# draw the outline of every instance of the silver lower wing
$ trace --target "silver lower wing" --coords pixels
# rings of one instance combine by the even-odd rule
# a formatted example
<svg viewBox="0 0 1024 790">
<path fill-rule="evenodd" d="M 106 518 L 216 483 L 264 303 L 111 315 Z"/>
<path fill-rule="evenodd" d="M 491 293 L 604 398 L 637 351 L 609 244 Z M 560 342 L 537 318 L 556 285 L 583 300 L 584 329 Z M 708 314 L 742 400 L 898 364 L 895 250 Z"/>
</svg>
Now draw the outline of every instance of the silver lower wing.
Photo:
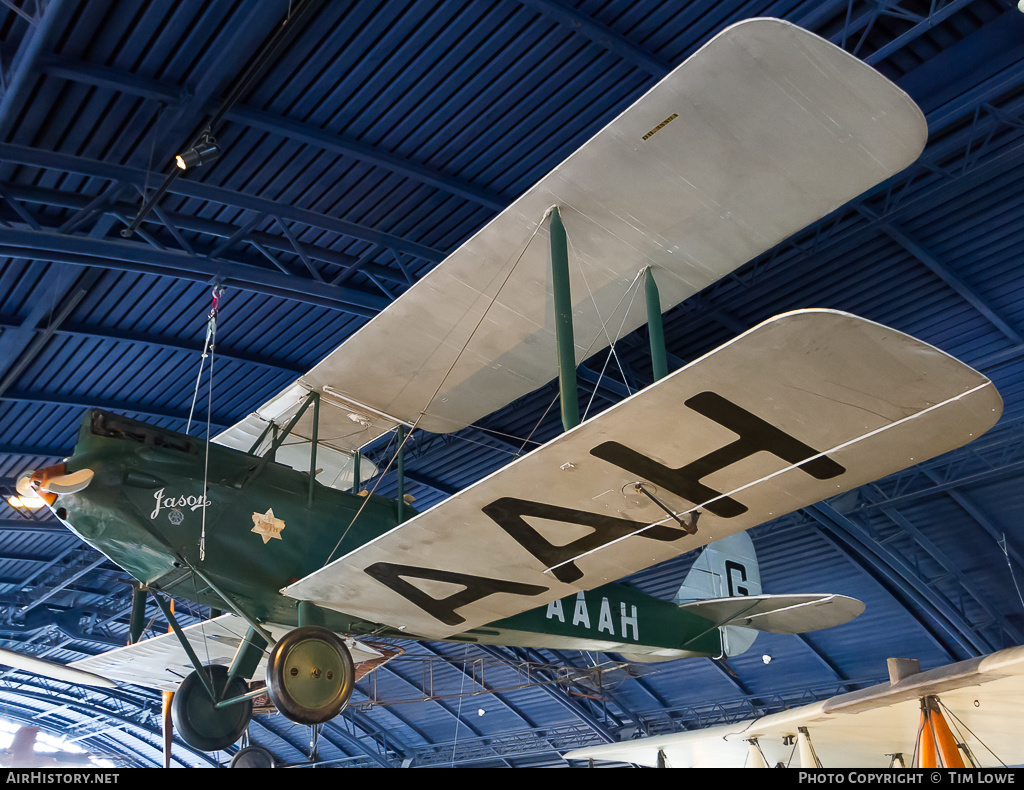
<svg viewBox="0 0 1024 790">
<path fill-rule="evenodd" d="M 174 634 L 168 633 L 75 662 L 69 665 L 73 669 L 81 670 L 119 682 L 164 691 L 175 691 L 185 677 L 194 670 L 185 651 Z M 186 627 L 183 632 L 202 663 L 228 666 L 247 630 L 247 624 L 236 615 L 228 614 Z M 381 659 L 383 654 L 369 646 L 350 638 L 345 640 L 355 663 Z M 264 624 L 275 640 L 283 636 L 293 627 L 280 625 Z M 262 680 L 266 671 L 265 655 L 254 674 L 254 680 Z"/>
<path fill-rule="evenodd" d="M 621 578 L 659 562 L 921 462 L 969 442 L 991 427 L 1001 415 L 1002 402 L 991 381 L 938 349 L 870 321 L 834 311 L 810 310 L 775 317 L 425 512 L 285 589 L 285 594 L 429 638 L 443 638 Z"/>
</svg>

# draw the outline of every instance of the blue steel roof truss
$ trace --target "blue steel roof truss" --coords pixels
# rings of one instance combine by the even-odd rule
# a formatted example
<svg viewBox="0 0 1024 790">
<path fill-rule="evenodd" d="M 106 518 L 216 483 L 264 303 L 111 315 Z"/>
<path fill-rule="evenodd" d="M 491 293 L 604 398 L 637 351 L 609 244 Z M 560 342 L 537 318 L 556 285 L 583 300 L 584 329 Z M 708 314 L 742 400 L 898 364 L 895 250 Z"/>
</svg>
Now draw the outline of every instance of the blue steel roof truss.
<svg viewBox="0 0 1024 790">
<path fill-rule="evenodd" d="M 1024 368 L 1024 285 L 1016 263 L 1024 189 L 1024 18 L 1010 0 L 794 0 L 676 4 L 659 0 L 513 0 L 362 4 L 317 3 L 242 95 L 232 95 L 293 7 L 287 0 L 143 3 L 120 0 L 15 0 L 0 7 L 0 483 L 5 499 L 20 472 L 69 454 L 83 409 L 98 404 L 181 430 L 187 418 L 213 284 L 225 285 L 211 422 L 228 426 L 291 381 L 398 296 L 635 98 L 727 24 L 755 15 L 779 16 L 819 33 L 880 70 L 909 92 L 926 113 L 931 139 L 919 162 L 671 311 L 664 318 L 670 365 L 675 369 L 774 313 L 810 306 L 845 308 L 931 341 L 994 378 L 1007 404 L 1001 425 L 972 446 L 753 530 L 766 577 L 778 588 L 790 576 L 871 600 L 870 624 L 760 642 L 785 661 L 675 662 L 626 680 L 597 703 L 557 687 L 496 693 L 493 711 L 442 698 L 409 706 L 357 706 L 320 731 L 316 760 L 335 765 L 559 765 L 566 750 L 589 742 L 696 727 L 804 702 L 881 679 L 891 643 L 904 643 L 930 666 L 1018 643 L 1024 631 L 1024 602 L 1005 595 L 1011 576 L 1024 577 L 1024 535 L 1020 534 Z M 0 503 L 0 639 L 67 661 L 124 641 L 131 596 L 124 575 L 45 516 Z M 415 434 L 406 461 L 406 489 L 427 507 L 560 432 L 550 384 L 451 437 Z M 96 752 L 133 751 L 139 764 L 159 764 L 158 698 L 137 688 L 102 694 L 8 673 L 0 679 L 0 710 L 19 721 L 19 708 L 48 715 Z M 651 382 L 644 329 L 581 368 L 581 397 L 594 414 Z M 162 184 L 174 158 L 214 119 L 221 160 L 175 178 L 128 239 L 120 235 Z M 278 717 L 260 717 L 249 735 L 290 763 L 308 761 L 310 734 Z M 587 663 L 585 655 L 459 645 L 458 655 Z M 630 581 L 672 593 L 692 558 L 681 557 Z M 396 664 L 379 675 L 426 695 L 425 685 Z M 229 755 L 209 757 L 175 744 L 180 764 L 208 765 Z M 450 664 L 451 645 L 424 645 L 422 655 Z M 105 719 L 114 730 L 86 734 L 85 719 Z M 370 452 L 384 465 L 393 446 L 384 438 Z M 847 569 L 814 581 L 816 565 Z M 152 634 L 167 629 L 153 607 Z M 395 494 L 391 471 L 378 490 Z"/>
</svg>

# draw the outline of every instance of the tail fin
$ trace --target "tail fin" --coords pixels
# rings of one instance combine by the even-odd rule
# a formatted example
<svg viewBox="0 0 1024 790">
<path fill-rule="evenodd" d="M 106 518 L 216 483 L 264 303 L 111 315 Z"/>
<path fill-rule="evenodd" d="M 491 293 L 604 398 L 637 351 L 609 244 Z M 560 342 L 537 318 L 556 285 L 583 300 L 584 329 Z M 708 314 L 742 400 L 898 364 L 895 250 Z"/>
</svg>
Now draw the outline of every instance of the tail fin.
<svg viewBox="0 0 1024 790">
<path fill-rule="evenodd" d="M 756 596 L 761 594 L 760 575 L 752 540 L 745 532 L 740 532 L 708 545 L 694 562 L 674 598 L 673 603 L 681 605 L 703 600 L 744 596 Z M 750 628 L 732 625 L 720 627 L 723 655 L 733 656 L 744 653 L 753 643 L 758 631 Z"/>
</svg>

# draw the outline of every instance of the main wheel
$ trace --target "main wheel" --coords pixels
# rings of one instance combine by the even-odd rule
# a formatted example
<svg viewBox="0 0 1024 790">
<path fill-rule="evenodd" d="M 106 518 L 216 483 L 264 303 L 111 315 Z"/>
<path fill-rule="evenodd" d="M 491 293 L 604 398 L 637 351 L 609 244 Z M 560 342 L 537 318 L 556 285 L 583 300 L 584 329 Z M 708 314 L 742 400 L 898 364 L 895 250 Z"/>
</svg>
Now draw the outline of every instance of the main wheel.
<svg viewBox="0 0 1024 790">
<path fill-rule="evenodd" d="M 245 730 L 252 716 L 252 701 L 246 700 L 218 709 L 197 671 L 192 671 L 181 684 L 173 697 L 171 711 L 174 728 L 188 745 L 204 751 L 216 751 L 226 748 L 238 740 Z M 218 665 L 210 665 L 203 670 L 220 700 L 242 695 L 248 691 L 247 683 L 237 676 L 228 684 L 228 668 Z"/>
<path fill-rule="evenodd" d="M 342 710 L 350 698 L 354 684 L 354 665 L 350 654 L 342 639 L 327 629 L 317 626 L 306 626 L 292 630 L 276 644 L 269 656 L 266 677 L 267 692 L 274 705 L 287 718 L 296 723 L 310 725 L 320 724 L 330 720 Z"/>
<path fill-rule="evenodd" d="M 238 751 L 232 759 L 229 766 L 231 768 L 276 768 L 276 761 L 273 755 L 269 750 L 257 745 L 251 745 Z"/>
</svg>

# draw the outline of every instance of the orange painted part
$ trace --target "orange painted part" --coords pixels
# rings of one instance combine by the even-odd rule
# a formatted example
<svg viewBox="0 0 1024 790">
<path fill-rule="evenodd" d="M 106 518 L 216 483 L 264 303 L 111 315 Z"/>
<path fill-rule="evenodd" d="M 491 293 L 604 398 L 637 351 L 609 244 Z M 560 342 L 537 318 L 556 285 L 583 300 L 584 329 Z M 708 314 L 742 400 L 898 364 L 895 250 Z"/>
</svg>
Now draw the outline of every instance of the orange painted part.
<svg viewBox="0 0 1024 790">
<path fill-rule="evenodd" d="M 174 692 L 162 691 L 163 700 L 162 717 L 163 745 L 164 768 L 170 768 L 171 750 L 173 736 L 171 714 L 171 706 Z"/>
<path fill-rule="evenodd" d="M 66 475 L 66 464 L 62 463 L 58 463 L 33 472 L 32 477 L 32 482 L 38 482 L 43 485 L 47 482 L 55 477 Z"/>
<path fill-rule="evenodd" d="M 173 724 L 171 716 L 171 709 L 173 698 L 173 692 L 165 691 L 162 694 L 163 705 L 162 712 L 163 748 L 164 768 L 170 768 L 171 753 L 173 738 Z M 169 607 L 172 614 L 174 613 L 174 598 L 169 600 Z M 169 626 L 168 633 L 173 633 L 173 628 Z"/>
<path fill-rule="evenodd" d="M 922 709 L 917 749 L 918 757 L 918 768 L 962 768 L 966 767 L 950 729 L 938 709 Z"/>
<path fill-rule="evenodd" d="M 917 768 L 938 768 L 938 758 L 934 733 L 926 710 L 922 710 L 920 722 L 917 748 L 918 760 Z"/>
<path fill-rule="evenodd" d="M 939 710 L 933 710 L 930 717 L 932 728 L 935 734 L 935 740 L 937 741 L 943 767 L 950 768 L 962 768 L 966 767 L 950 729 Z"/>
<path fill-rule="evenodd" d="M 63 462 L 33 472 L 30 482 L 36 490 L 38 496 L 51 505 L 55 503 L 57 498 L 55 494 L 51 493 L 47 490 L 47 483 L 54 478 L 66 474 L 66 466 Z"/>
</svg>

